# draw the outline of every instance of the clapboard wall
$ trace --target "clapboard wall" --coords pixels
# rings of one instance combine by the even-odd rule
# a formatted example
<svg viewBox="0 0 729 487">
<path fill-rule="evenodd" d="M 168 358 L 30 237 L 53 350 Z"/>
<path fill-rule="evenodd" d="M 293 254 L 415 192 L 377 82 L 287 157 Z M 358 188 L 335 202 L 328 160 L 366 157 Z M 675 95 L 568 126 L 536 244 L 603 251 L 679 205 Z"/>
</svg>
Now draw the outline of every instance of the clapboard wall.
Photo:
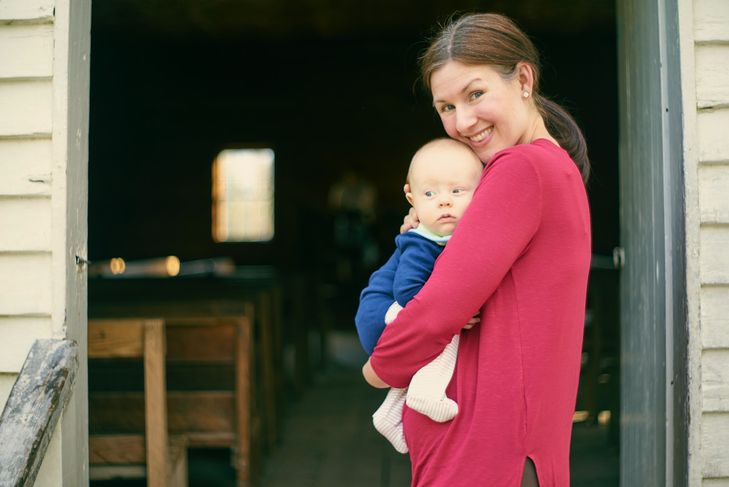
<svg viewBox="0 0 729 487">
<path fill-rule="evenodd" d="M 40 338 L 72 338 L 85 347 L 85 312 L 86 296 L 84 259 L 86 255 L 87 143 L 90 0 L 5 0 L 0 3 L 0 277 L 0 405 L 4 404 L 14 381 L 34 340 Z M 83 467 L 86 462 L 85 406 L 86 394 L 85 366 L 82 366 L 76 392 L 61 421 L 62 435 L 54 435 L 36 485 L 85 485 L 88 481 Z"/>
<path fill-rule="evenodd" d="M 682 5 L 682 47 L 685 151 L 688 290 L 692 386 L 690 429 L 691 439 L 691 485 L 714 486 L 729 486 L 729 363 L 729 3 L 724 0 L 695 0 Z"/>
</svg>

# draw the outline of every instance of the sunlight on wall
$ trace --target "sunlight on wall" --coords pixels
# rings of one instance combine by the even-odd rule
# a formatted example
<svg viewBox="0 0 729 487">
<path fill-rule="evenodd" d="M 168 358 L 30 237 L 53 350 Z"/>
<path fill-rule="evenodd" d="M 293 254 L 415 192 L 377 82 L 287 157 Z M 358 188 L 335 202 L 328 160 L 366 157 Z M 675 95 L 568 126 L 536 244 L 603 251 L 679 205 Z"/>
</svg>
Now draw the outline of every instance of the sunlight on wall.
<svg viewBox="0 0 729 487">
<path fill-rule="evenodd" d="M 274 234 L 274 150 L 267 149 L 245 149 L 225 150 L 219 153 L 213 163 L 213 227 L 212 231 L 214 242 L 245 242 L 268 241 L 272 239 Z"/>
</svg>

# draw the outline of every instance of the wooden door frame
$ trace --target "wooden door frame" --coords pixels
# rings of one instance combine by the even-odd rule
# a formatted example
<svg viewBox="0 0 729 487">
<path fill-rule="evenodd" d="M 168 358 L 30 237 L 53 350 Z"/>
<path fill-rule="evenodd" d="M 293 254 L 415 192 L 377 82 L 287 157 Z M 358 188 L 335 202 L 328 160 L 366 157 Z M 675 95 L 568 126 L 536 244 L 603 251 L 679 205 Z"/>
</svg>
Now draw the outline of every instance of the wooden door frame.
<svg viewBox="0 0 729 487">
<path fill-rule="evenodd" d="M 625 256 L 621 279 L 621 485 L 666 486 L 688 486 L 688 336 L 683 149 L 683 125 L 678 0 L 617 0 L 621 244 Z"/>
</svg>

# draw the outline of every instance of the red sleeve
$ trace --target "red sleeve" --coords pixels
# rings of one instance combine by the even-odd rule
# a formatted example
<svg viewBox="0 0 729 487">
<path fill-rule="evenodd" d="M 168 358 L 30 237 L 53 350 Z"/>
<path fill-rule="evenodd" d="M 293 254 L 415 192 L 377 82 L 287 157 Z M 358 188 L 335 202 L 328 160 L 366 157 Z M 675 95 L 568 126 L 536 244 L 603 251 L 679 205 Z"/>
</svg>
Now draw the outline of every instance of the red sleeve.
<svg viewBox="0 0 729 487">
<path fill-rule="evenodd" d="M 480 184 L 470 205 L 449 242 L 437 261 L 430 277 L 422 289 L 399 314 L 396 320 L 385 328 L 371 357 L 371 365 L 379 377 L 391 387 L 406 387 L 415 372 L 435 358 L 495 291 L 514 263 L 525 251 L 538 228 L 541 217 L 541 188 L 538 174 L 531 160 L 517 150 L 507 150 L 496 156 L 485 170 Z"/>
</svg>

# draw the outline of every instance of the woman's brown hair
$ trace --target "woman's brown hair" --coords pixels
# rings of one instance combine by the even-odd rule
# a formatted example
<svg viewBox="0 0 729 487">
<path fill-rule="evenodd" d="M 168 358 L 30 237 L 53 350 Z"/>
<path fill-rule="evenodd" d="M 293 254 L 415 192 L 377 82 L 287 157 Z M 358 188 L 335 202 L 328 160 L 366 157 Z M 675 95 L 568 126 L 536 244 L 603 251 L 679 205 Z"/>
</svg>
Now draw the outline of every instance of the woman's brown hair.
<svg viewBox="0 0 729 487">
<path fill-rule="evenodd" d="M 433 73 L 452 60 L 469 65 L 488 65 L 498 70 L 504 78 L 509 79 L 515 75 L 517 64 L 523 62 L 531 66 L 534 72 L 533 98 L 549 132 L 569 154 L 579 168 L 584 182 L 588 181 L 590 166 L 585 139 L 576 122 L 563 107 L 539 94 L 539 53 L 531 41 L 512 20 L 502 15 L 488 13 L 486 14 L 469 14 L 452 20 L 442 27 L 420 59 L 421 74 L 426 87 L 430 90 L 430 80 Z"/>
</svg>

